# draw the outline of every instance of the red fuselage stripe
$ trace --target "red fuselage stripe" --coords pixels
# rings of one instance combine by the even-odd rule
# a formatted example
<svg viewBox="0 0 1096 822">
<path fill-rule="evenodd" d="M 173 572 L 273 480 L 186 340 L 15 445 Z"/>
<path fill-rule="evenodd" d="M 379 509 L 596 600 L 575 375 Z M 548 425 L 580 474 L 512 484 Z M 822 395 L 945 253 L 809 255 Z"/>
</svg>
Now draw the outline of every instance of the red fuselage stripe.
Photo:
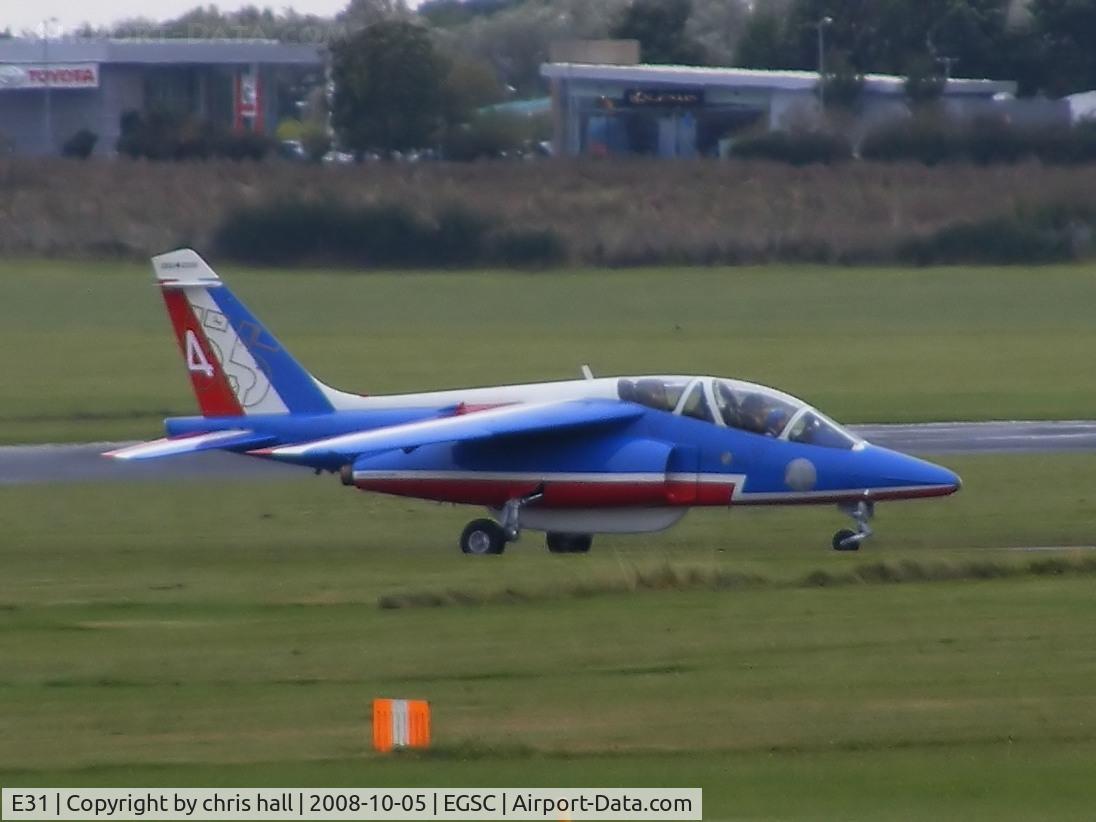
<svg viewBox="0 0 1096 822">
<path fill-rule="evenodd" d="M 789 494 L 779 498 L 751 499 L 748 494 L 732 502 L 734 483 L 691 483 L 673 480 L 662 482 L 617 482 L 569 480 L 547 480 L 543 483 L 533 480 L 418 478 L 371 478 L 359 476 L 354 483 L 360 490 L 439 501 L 499 508 L 510 500 L 528 496 L 543 486 L 543 498 L 536 503 L 540 508 L 688 507 L 742 505 L 813 505 L 864 500 L 863 491 L 838 492 L 823 495 Z M 951 487 L 880 490 L 869 495 L 872 501 L 881 501 L 946 496 L 954 492 Z"/>
<path fill-rule="evenodd" d="M 579 508 L 657 506 L 686 506 L 710 504 L 728 505 L 733 489 L 733 484 L 705 488 L 699 495 L 694 484 L 669 482 L 548 481 L 541 483 L 534 480 L 455 479 L 429 478 L 382 478 L 372 479 L 359 477 L 355 484 L 362 490 L 448 502 L 500 507 L 510 500 L 527 496 L 543 485 L 544 498 L 537 502 L 540 508 Z"/>
</svg>

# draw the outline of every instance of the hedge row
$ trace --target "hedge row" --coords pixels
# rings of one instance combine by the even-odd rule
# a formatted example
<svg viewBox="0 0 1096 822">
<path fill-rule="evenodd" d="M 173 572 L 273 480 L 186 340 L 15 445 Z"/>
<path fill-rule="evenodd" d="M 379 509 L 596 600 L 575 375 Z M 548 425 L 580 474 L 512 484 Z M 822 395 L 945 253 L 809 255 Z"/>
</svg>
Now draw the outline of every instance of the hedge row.
<svg viewBox="0 0 1096 822">
<path fill-rule="evenodd" d="M 861 159 L 884 162 L 917 162 L 932 166 L 943 163 L 973 163 L 979 165 L 1014 164 L 1033 159 L 1052 165 L 1073 165 L 1096 162 L 1096 126 L 1031 130 L 1015 128 L 996 122 L 979 122 L 965 127 L 932 121 L 912 120 L 880 128 L 866 135 L 854 153 L 854 145 L 843 135 L 821 131 L 778 131 L 741 139 L 731 145 L 731 155 L 743 159 L 763 159 L 799 166 L 818 164 L 829 165 L 853 159 L 855 152 Z"/>
<path fill-rule="evenodd" d="M 121 115 L 121 134 L 116 144 L 117 151 L 121 154 L 135 159 L 160 160 L 204 160 L 214 158 L 261 161 L 273 150 L 274 142 L 264 135 L 247 132 L 239 133 L 219 131 L 208 124 L 188 121 L 158 113 L 143 114 L 134 110 Z"/>
<path fill-rule="evenodd" d="M 1096 205 L 1088 207 L 1054 207 L 1031 212 L 1019 211 L 1011 215 L 977 221 L 960 222 L 937 231 L 927 236 L 905 242 L 897 249 L 899 259 L 921 265 L 968 263 L 993 264 L 1037 264 L 1078 260 L 1091 256 L 1096 249 L 1093 240 L 1096 233 Z"/>
<path fill-rule="evenodd" d="M 537 267 L 562 263 L 568 258 L 566 244 L 554 230 L 509 228 L 495 219 L 459 206 L 445 207 L 430 219 L 423 219 L 399 205 L 350 206 L 335 202 L 286 201 L 232 211 L 216 230 L 213 241 L 219 253 L 243 262 L 279 265 L 318 263 L 366 268 L 431 266 L 454 267 L 495 264 L 517 267 Z"/>
<path fill-rule="evenodd" d="M 830 164 L 851 160 L 853 155 L 852 146 L 848 139 L 840 135 L 824 132 L 795 132 L 775 131 L 753 137 L 741 139 L 731 145 L 731 156 L 743 159 L 761 159 L 788 163 L 795 166 L 802 166 L 814 164 Z"/>
<path fill-rule="evenodd" d="M 569 255 L 565 242 L 552 230 L 506 228 L 496 220 L 461 207 L 444 208 L 431 219 L 421 219 L 403 207 L 378 205 L 351 207 L 335 203 L 285 202 L 235 211 L 219 227 L 214 240 L 218 254 L 243 262 L 264 265 L 316 264 L 368 268 L 502 266 L 515 267 L 541 267 L 565 263 Z M 807 244 L 784 243 L 760 252 L 770 261 L 856 264 L 894 260 L 921 265 L 960 264 L 1041 264 L 1083 259 L 1096 252 L 1096 204 L 1087 206 L 1058 207 L 951 224 L 926 235 L 902 240 L 892 247 L 841 251 L 822 240 Z M 758 248 L 743 249 L 731 243 L 707 248 L 637 249 L 635 258 L 600 260 L 606 265 L 731 265 L 757 260 Z"/>
<path fill-rule="evenodd" d="M 928 164 L 970 162 L 981 165 L 1012 164 L 1034 159 L 1053 165 L 1072 165 L 1096 162 L 1096 126 L 1035 130 L 1015 128 L 993 122 L 976 123 L 966 128 L 920 122 L 915 120 L 878 130 L 868 135 L 861 144 L 859 152 L 863 159 L 881 161 L 914 161 Z"/>
</svg>

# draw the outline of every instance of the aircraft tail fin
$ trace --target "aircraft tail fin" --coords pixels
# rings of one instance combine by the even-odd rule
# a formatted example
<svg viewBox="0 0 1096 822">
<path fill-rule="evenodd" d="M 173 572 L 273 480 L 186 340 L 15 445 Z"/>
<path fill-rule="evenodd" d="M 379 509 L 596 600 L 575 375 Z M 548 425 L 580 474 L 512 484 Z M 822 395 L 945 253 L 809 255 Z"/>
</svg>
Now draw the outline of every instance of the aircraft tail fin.
<svg viewBox="0 0 1096 822">
<path fill-rule="evenodd" d="M 233 293 L 197 253 L 187 248 L 154 257 L 152 263 L 194 391 L 204 417 L 221 417 L 253 414 L 318 413 L 332 411 L 332 405 L 321 384 L 306 371 Z"/>
</svg>

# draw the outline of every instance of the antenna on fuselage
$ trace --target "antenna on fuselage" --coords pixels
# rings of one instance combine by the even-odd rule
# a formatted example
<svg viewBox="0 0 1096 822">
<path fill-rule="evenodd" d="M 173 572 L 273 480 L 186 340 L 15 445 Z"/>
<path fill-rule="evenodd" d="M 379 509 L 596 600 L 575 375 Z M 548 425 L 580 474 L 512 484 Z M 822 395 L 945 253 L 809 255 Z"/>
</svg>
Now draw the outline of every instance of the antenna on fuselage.
<svg viewBox="0 0 1096 822">
<path fill-rule="evenodd" d="M 593 372 L 588 364 L 583 364 L 581 367 L 581 372 L 585 380 L 593 380 L 594 378 Z"/>
</svg>

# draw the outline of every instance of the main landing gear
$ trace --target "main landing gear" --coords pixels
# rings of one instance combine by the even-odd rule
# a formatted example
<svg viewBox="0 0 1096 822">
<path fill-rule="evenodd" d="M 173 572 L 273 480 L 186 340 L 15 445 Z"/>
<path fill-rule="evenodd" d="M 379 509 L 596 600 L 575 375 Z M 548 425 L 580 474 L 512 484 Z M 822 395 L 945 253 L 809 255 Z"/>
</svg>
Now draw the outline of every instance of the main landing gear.
<svg viewBox="0 0 1096 822">
<path fill-rule="evenodd" d="M 522 508 L 543 498 L 543 485 L 526 496 L 510 500 L 504 506 L 501 513 L 501 524 L 486 518 L 474 520 L 465 527 L 460 539 L 460 546 L 463 553 L 481 555 L 503 553 L 508 542 L 515 541 L 520 537 L 520 513 Z"/>
<path fill-rule="evenodd" d="M 839 551 L 855 551 L 859 550 L 861 543 L 873 535 L 869 522 L 874 515 L 874 503 L 866 499 L 855 503 L 847 503 L 839 505 L 839 509 L 853 519 L 857 527 L 855 531 L 848 529 L 843 529 L 834 534 L 832 545 L 833 549 Z"/>
<path fill-rule="evenodd" d="M 490 519 L 482 518 L 470 522 L 465 528 L 460 538 L 460 546 L 463 553 L 479 555 L 500 554 L 504 551 L 508 541 L 506 533 L 502 526 Z"/>
<path fill-rule="evenodd" d="M 460 537 L 460 547 L 463 553 L 477 555 L 502 554 L 507 544 L 518 539 L 521 531 L 520 515 L 523 508 L 542 499 L 544 495 L 542 486 L 527 496 L 511 500 L 502 508 L 499 522 L 485 518 L 473 520 L 465 528 Z M 547 536 L 547 547 L 551 553 L 588 553 L 592 544 L 592 536 L 588 534 L 549 532 Z"/>
<path fill-rule="evenodd" d="M 588 553 L 592 545 L 592 536 L 587 534 L 568 534 L 552 532 L 547 532 L 546 539 L 548 550 L 553 553 Z"/>
</svg>

